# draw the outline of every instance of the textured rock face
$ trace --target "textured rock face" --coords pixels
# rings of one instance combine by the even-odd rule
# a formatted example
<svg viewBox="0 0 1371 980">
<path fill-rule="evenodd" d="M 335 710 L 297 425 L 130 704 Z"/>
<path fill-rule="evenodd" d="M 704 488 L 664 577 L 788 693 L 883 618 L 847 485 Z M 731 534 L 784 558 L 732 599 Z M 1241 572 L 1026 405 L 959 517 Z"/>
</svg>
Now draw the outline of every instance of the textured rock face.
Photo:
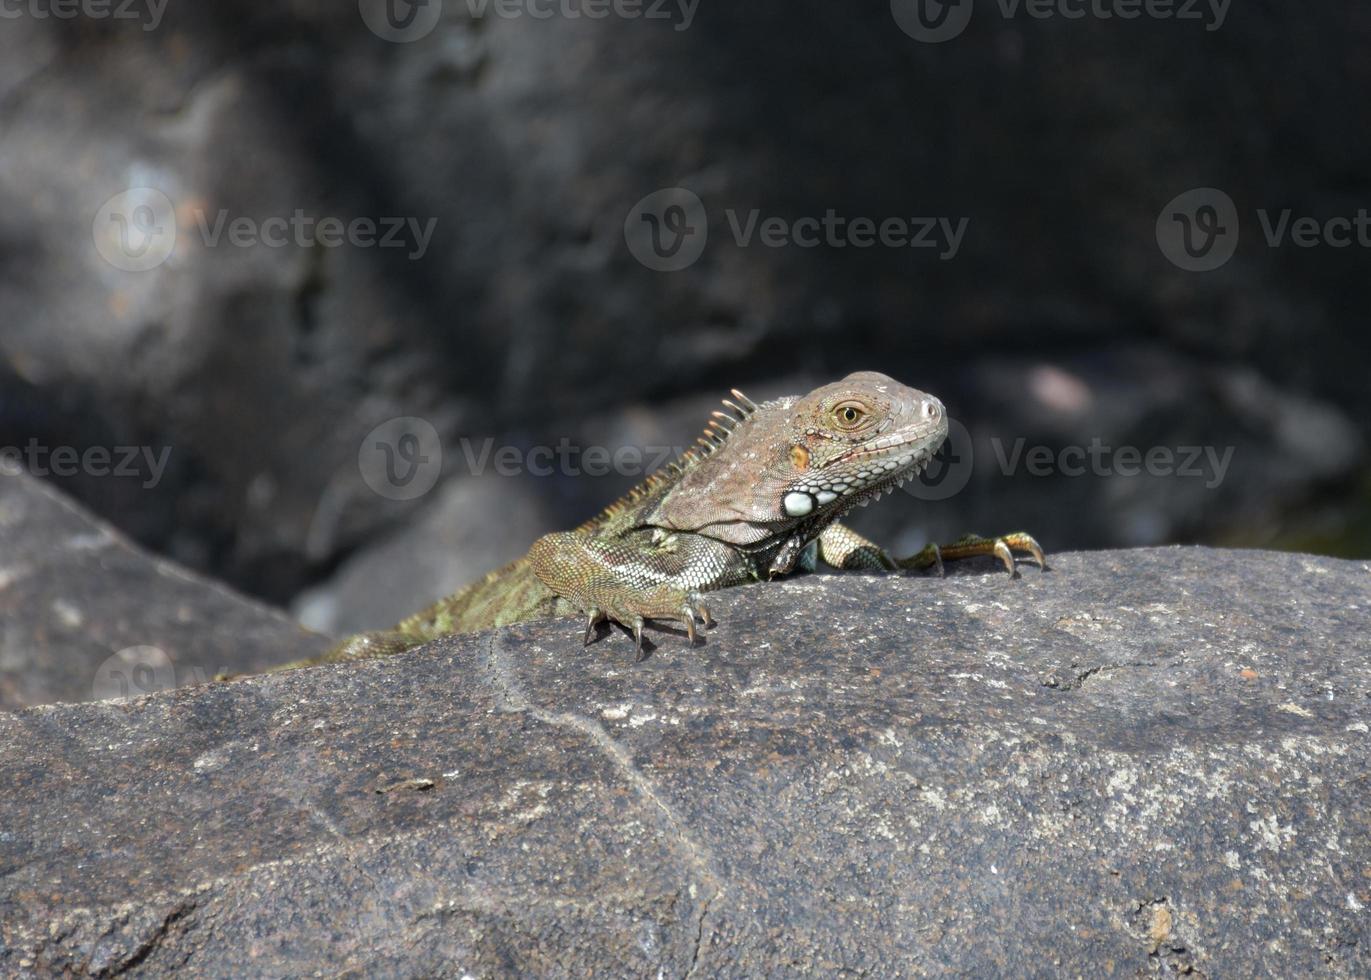
<svg viewBox="0 0 1371 980">
<path fill-rule="evenodd" d="M 95 520 L 40 481 L 26 476 L 0 474 L 0 712 L 42 703 L 124 697 L 204 682 L 220 672 L 256 671 L 280 662 L 294 650 L 322 650 L 329 641 L 304 630 L 285 616 L 130 545 L 117 531 Z"/>
<path fill-rule="evenodd" d="M 299 973 L 753 975 L 795 972 L 1034 974 L 1366 975 L 1371 966 L 1371 808 L 1365 806 L 1371 749 L 1371 649 L 1366 632 L 1371 565 L 1278 554 L 1172 549 L 1056 556 L 1052 573 L 931 578 L 817 577 L 720 593 L 713 604 L 721 623 L 695 651 L 667 632 L 643 665 L 618 633 L 583 652 L 575 622 L 553 621 L 445 641 L 385 662 L 313 670 L 116 702 L 37 708 L 0 719 L 0 973 L 90 971 L 237 976 Z"/>
</svg>

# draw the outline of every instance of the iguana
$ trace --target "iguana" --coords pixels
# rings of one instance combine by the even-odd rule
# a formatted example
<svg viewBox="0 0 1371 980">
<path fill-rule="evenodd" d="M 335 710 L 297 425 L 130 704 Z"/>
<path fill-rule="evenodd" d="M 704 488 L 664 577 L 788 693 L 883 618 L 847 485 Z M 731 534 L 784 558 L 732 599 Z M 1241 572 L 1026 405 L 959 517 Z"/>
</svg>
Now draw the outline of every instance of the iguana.
<svg viewBox="0 0 1371 980">
<path fill-rule="evenodd" d="M 445 634 L 469 632 L 528 620 L 579 613 L 585 617 L 584 643 L 588 645 L 606 620 L 631 630 L 641 659 L 643 625 L 649 619 L 681 623 L 693 646 L 698 622 L 713 626 L 701 595 L 708 591 L 783 575 L 799 567 L 812 571 L 818 560 L 840 569 L 942 568 L 942 560 L 994 554 L 1015 577 L 1013 550 L 1027 551 L 1044 570 L 1044 554 L 1034 538 L 1022 532 L 989 539 L 971 535 L 944 549 L 933 544 L 909 559 L 899 560 L 839 522 L 850 509 L 866 505 L 918 475 L 947 437 L 949 420 L 940 400 L 874 372 L 859 372 L 800 397 L 784 397 L 757 404 L 735 389 L 713 417 L 697 445 L 575 530 L 549 534 L 535 541 L 527 554 L 383 632 L 359 633 L 320 657 L 278 669 L 394 654 Z"/>
</svg>

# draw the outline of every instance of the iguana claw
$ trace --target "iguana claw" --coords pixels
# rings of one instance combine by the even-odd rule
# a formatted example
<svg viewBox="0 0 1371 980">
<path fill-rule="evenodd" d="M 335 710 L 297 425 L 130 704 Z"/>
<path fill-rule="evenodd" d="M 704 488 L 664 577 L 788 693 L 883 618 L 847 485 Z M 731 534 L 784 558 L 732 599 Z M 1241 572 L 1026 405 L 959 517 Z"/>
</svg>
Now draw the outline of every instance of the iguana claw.
<svg viewBox="0 0 1371 980">
<path fill-rule="evenodd" d="M 697 595 L 691 594 L 682 608 L 681 622 L 685 625 L 690 645 L 695 646 L 697 642 L 697 635 L 696 620 L 699 619 L 707 629 L 715 625 L 706 606 L 700 600 Z"/>
<path fill-rule="evenodd" d="M 583 643 L 583 646 L 589 646 L 592 641 L 595 637 L 599 624 L 605 621 L 607 617 L 598 609 L 592 609 L 587 612 L 587 618 Z"/>
</svg>

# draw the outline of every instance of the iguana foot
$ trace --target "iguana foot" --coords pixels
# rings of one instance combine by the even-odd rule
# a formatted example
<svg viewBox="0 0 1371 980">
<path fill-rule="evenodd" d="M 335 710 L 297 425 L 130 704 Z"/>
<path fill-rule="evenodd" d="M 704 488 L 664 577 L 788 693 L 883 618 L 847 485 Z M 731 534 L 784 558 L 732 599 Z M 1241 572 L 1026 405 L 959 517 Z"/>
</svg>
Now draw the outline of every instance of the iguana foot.
<svg viewBox="0 0 1371 980">
<path fill-rule="evenodd" d="M 585 612 L 584 642 L 587 646 L 597 635 L 597 627 L 604 622 L 616 623 L 633 633 L 639 660 L 643 655 L 643 626 L 647 620 L 671 621 L 683 625 L 693 647 L 697 640 L 697 620 L 714 625 L 698 592 L 687 586 L 690 554 L 708 554 L 707 549 L 725 547 L 717 544 L 701 544 L 692 551 L 654 550 L 645 540 L 636 547 L 620 541 L 598 539 L 576 532 L 558 532 L 536 540 L 529 553 L 530 564 L 538 578 L 556 594 Z"/>
<path fill-rule="evenodd" d="M 915 555 L 897 562 L 898 566 L 905 569 L 921 569 L 936 568 L 939 575 L 945 574 L 943 562 L 981 556 L 994 556 L 1000 560 L 1013 578 L 1019 577 L 1014 558 L 1014 551 L 1028 552 L 1041 570 L 1049 570 L 1042 548 L 1031 535 L 1024 532 L 1016 532 L 991 538 L 970 534 L 945 547 L 931 543 Z"/>
<path fill-rule="evenodd" d="M 648 619 L 678 622 L 684 626 L 691 646 L 697 645 L 697 620 L 709 628 L 715 625 L 707 608 L 696 593 L 683 594 L 678 614 L 663 613 L 660 606 L 650 603 L 642 607 L 637 606 L 631 601 L 627 602 L 619 601 L 612 603 L 610 609 L 592 608 L 586 615 L 586 624 L 583 645 L 588 646 L 597 637 L 599 624 L 613 621 L 631 631 L 634 637 L 638 661 L 644 659 L 644 651 L 642 629 Z"/>
</svg>

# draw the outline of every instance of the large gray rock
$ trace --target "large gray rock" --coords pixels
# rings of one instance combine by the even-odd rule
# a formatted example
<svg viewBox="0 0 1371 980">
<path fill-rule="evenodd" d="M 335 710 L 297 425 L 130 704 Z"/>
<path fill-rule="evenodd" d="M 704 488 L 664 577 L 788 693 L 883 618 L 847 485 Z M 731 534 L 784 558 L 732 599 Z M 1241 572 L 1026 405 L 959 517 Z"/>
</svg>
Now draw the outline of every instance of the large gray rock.
<svg viewBox="0 0 1371 980">
<path fill-rule="evenodd" d="M 37 479 L 25 475 L 0 473 L 0 711 L 51 702 L 123 697 L 201 683 L 221 672 L 257 671 L 292 658 L 298 650 L 322 651 L 329 640 L 308 633 L 286 616 L 164 560 L 153 557 Z"/>
<path fill-rule="evenodd" d="M 576 622 L 556 620 L 444 641 L 388 661 L 317 669 L 118 702 L 35 708 L 0 721 L 0 974 L 249 975 L 773 975 L 785 973 L 1024 975 L 1346 975 L 1371 972 L 1371 810 L 1366 804 L 1371 745 L 1371 647 L 1366 628 L 1371 565 L 1281 554 L 1171 549 L 1057 556 L 1050 574 L 811 578 L 722 592 L 713 603 L 721 623 L 697 650 L 665 632 L 644 664 L 618 633 L 583 651 Z"/>
</svg>

